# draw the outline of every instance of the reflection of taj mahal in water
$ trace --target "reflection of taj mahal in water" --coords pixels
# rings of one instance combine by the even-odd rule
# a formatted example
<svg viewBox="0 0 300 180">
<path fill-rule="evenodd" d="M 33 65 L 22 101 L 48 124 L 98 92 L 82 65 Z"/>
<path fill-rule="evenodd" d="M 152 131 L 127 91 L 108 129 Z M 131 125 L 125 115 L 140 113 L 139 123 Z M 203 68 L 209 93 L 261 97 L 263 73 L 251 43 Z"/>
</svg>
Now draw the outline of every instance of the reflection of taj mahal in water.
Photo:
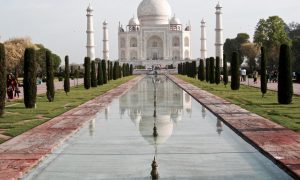
<svg viewBox="0 0 300 180">
<path fill-rule="evenodd" d="M 138 91 L 134 91 L 135 93 L 130 92 L 120 98 L 120 109 L 121 113 L 127 113 L 134 124 L 138 127 L 141 134 L 150 144 L 154 144 L 154 140 L 152 136 L 153 131 L 152 130 L 153 124 L 156 123 L 158 131 L 159 136 L 157 138 L 155 143 L 159 145 L 163 143 L 172 135 L 174 123 L 181 121 L 183 113 L 190 113 L 192 108 L 192 99 L 190 95 L 178 88 L 175 88 L 176 85 L 170 82 L 168 83 L 162 83 L 166 81 L 170 81 L 166 77 L 158 76 L 155 83 L 154 77 L 147 77 L 147 81 L 141 81 L 137 86 Z M 155 98 L 154 89 L 156 85 L 156 109 L 154 105 Z M 154 113 L 156 113 L 156 118 L 154 117 Z"/>
</svg>

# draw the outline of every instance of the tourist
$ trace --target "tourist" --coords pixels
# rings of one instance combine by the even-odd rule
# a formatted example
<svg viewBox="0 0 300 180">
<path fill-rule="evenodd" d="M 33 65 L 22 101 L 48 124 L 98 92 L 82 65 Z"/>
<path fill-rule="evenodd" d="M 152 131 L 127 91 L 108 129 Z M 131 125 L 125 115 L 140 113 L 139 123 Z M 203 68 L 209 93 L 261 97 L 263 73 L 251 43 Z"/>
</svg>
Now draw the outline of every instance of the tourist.
<svg viewBox="0 0 300 180">
<path fill-rule="evenodd" d="M 247 73 L 246 74 L 246 69 L 242 69 L 241 72 L 241 81 L 244 82 L 246 81 L 246 77 Z"/>
<path fill-rule="evenodd" d="M 10 73 L 7 77 L 7 93 L 8 99 L 9 101 L 14 98 L 14 84 L 13 75 L 11 74 Z"/>
<path fill-rule="evenodd" d="M 257 84 L 258 72 L 255 70 L 254 69 L 253 76 L 254 80 L 254 84 Z"/>
<path fill-rule="evenodd" d="M 19 86 L 20 85 L 17 78 L 12 78 L 14 79 L 13 83 L 14 81 L 14 88 L 15 86 L 14 93 L 15 91 L 14 96 L 14 97 L 18 97 L 19 98 L 20 91 Z"/>
</svg>

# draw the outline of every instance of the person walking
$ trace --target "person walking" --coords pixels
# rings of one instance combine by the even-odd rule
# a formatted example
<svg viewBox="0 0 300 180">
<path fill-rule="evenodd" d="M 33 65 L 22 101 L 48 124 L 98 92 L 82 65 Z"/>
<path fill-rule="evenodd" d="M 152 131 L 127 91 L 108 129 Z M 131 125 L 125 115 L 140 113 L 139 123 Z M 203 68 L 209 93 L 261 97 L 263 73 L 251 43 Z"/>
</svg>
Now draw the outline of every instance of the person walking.
<svg viewBox="0 0 300 180">
<path fill-rule="evenodd" d="M 258 72 L 255 70 L 254 69 L 253 76 L 254 80 L 254 84 L 257 84 Z"/>
<path fill-rule="evenodd" d="M 18 79 L 15 77 L 14 79 L 13 77 L 14 87 L 15 87 L 14 92 L 14 97 L 18 97 L 19 99 L 19 96 L 20 92 Z"/>
<path fill-rule="evenodd" d="M 12 100 L 14 97 L 14 88 L 13 75 L 11 74 L 10 73 L 7 77 L 7 91 L 8 101 Z"/>
</svg>

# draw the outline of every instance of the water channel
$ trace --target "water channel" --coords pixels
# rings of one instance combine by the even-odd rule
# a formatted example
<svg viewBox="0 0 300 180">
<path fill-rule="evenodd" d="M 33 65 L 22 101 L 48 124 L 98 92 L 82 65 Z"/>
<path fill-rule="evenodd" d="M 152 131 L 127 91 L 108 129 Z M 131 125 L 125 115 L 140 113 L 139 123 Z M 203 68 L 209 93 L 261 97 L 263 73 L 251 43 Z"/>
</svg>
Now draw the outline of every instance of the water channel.
<svg viewBox="0 0 300 180">
<path fill-rule="evenodd" d="M 201 179 L 216 180 L 222 179 L 235 180 L 257 179 L 276 180 L 293 179 L 241 138 L 237 135 L 200 104 L 164 76 L 148 76 L 126 94 L 115 100 L 104 110 L 99 112 L 96 118 L 83 128 L 59 149 L 48 157 L 35 169 L 23 179 L 47 180 L 52 179 L 59 180 L 122 179 L 151 179 L 152 164 L 155 156 L 157 169 L 160 179 Z M 158 137 L 153 136 L 155 126 L 157 130 Z"/>
</svg>

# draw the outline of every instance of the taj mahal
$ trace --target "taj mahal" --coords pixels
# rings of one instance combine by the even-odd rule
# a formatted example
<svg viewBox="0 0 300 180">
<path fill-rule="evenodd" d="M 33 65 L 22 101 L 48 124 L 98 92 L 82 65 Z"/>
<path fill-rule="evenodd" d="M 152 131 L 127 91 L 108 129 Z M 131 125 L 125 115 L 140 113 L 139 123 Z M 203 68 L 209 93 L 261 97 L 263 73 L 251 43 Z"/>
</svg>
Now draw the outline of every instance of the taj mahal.
<svg viewBox="0 0 300 180">
<path fill-rule="evenodd" d="M 179 63 L 190 60 L 192 59 L 191 40 L 192 27 L 190 23 L 183 25 L 179 18 L 172 14 L 172 10 L 168 0 L 142 0 L 137 9 L 137 17 L 134 15 L 125 26 L 119 22 L 118 33 L 118 60 L 122 63 L 127 63 L 132 64 L 135 66 L 141 66 L 150 67 L 154 65 L 159 65 L 163 67 L 168 65 L 172 65 L 176 67 Z M 223 52 L 223 33 L 221 11 L 222 8 L 218 2 L 216 7 L 215 50 L 215 56 L 220 57 L 222 62 Z M 95 60 L 94 30 L 93 25 L 93 10 L 90 5 L 87 10 L 87 56 Z M 207 58 L 206 31 L 206 22 L 202 18 L 201 25 L 201 46 L 199 49 L 201 53 L 201 59 Z M 109 58 L 108 21 L 104 21 L 103 24 L 103 59 L 108 60 Z"/>
</svg>

